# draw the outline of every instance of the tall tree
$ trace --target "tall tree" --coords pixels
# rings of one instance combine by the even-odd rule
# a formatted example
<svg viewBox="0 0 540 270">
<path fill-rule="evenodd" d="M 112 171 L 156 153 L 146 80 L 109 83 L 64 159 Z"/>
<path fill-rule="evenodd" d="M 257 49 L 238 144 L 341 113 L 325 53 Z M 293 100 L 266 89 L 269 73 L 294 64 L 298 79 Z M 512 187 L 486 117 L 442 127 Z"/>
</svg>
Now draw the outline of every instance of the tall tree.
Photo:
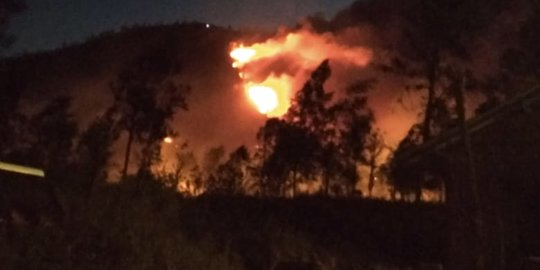
<svg viewBox="0 0 540 270">
<path fill-rule="evenodd" d="M 297 194 L 297 188 L 301 179 L 314 175 L 317 166 L 315 156 L 318 146 L 317 138 L 300 127 L 291 124 L 283 120 L 274 118 L 269 120 L 266 124 L 259 132 L 258 137 L 262 144 L 262 149 L 265 157 L 261 166 L 261 180 L 262 188 L 267 195 L 284 195 L 289 191 L 293 197 Z"/>
<path fill-rule="evenodd" d="M 424 91 L 425 105 L 422 110 L 423 119 L 401 143 L 395 153 L 390 167 L 394 182 L 400 188 L 414 191 L 418 200 L 427 180 L 425 173 L 436 166 L 428 160 L 412 165 L 406 158 L 406 153 L 418 145 L 426 142 L 442 132 L 455 126 L 458 121 L 464 127 L 464 114 L 463 109 L 464 99 L 463 92 L 455 91 L 455 84 L 467 73 L 471 66 L 471 53 L 477 45 L 479 38 L 500 12 L 505 1 L 481 1 L 447 0 L 437 1 L 417 0 L 405 12 L 403 34 L 396 46 L 397 57 L 393 61 L 394 70 L 411 80 L 409 88 Z M 447 189 L 447 197 L 450 204 L 453 236 L 466 234 L 462 225 L 469 221 L 469 216 L 476 221 L 475 225 L 474 244 L 483 243 L 481 223 L 481 216 L 478 211 L 471 211 L 471 209 L 482 209 L 480 203 L 469 190 L 473 190 L 477 184 L 473 176 L 470 181 L 461 181 L 459 187 L 455 181 L 448 184 L 453 186 Z M 474 250 L 474 261 L 467 258 L 456 258 L 454 267 L 461 269 L 485 269 L 485 254 L 480 248 Z M 467 142 L 467 132 L 463 131 L 463 141 Z M 463 246 L 455 246 L 450 249 L 454 252 Z M 459 197 L 462 192 L 467 192 L 468 196 Z M 465 87 L 459 85 L 459 91 L 465 91 Z M 472 158 L 466 166 L 472 168 Z M 409 163 L 406 167 L 399 162 Z M 458 238 L 451 238 L 456 243 Z"/>
<path fill-rule="evenodd" d="M 327 59 L 311 74 L 311 77 L 297 94 L 293 100 L 291 107 L 285 117 L 290 124 L 298 129 L 297 133 L 299 138 L 290 138 L 302 140 L 300 131 L 303 131 L 306 143 L 308 137 L 312 137 L 312 143 L 309 147 L 304 149 L 304 153 L 295 150 L 295 152 L 303 156 L 299 158 L 304 162 L 304 167 L 311 175 L 315 175 L 321 166 L 322 157 L 332 157 L 337 148 L 331 141 L 331 137 L 335 135 L 334 129 L 331 125 L 333 116 L 329 104 L 333 97 L 333 93 L 325 90 L 324 85 L 331 75 L 331 70 Z M 329 183 L 330 173 L 337 170 L 337 164 L 331 160 L 326 160 L 327 168 L 332 168 L 332 170 L 327 170 L 323 177 L 324 183 Z M 328 195 L 329 184 L 325 184 L 324 189 Z"/>
<path fill-rule="evenodd" d="M 450 101 L 453 97 L 447 90 L 447 84 L 446 69 L 457 64 L 468 64 L 471 57 L 471 52 L 477 45 L 478 38 L 490 23 L 496 18 L 503 6 L 504 1 L 482 1 L 448 0 L 436 1 L 418 0 L 412 2 L 403 12 L 402 20 L 403 28 L 401 36 L 391 45 L 395 54 L 389 66 L 392 71 L 410 79 L 407 89 L 424 91 L 425 105 L 422 111 L 421 132 L 423 141 L 427 141 L 444 129 L 450 119 L 449 114 L 453 114 Z"/>
<path fill-rule="evenodd" d="M 389 178 L 390 182 L 393 186 L 393 197 L 395 197 L 395 192 L 399 191 L 403 199 L 406 194 L 413 193 L 415 196 L 415 200 L 418 201 L 421 199 L 421 195 L 423 184 L 423 175 L 422 168 L 416 167 L 405 166 L 402 161 L 402 155 L 412 148 L 419 146 L 422 142 L 421 124 L 415 124 L 408 132 L 406 136 L 399 144 L 397 148 L 393 153 L 388 165 L 389 171 Z"/>
<path fill-rule="evenodd" d="M 375 185 L 380 159 L 383 153 L 386 148 L 383 138 L 379 132 L 373 132 L 368 136 L 364 153 L 369 170 L 368 181 L 368 196 L 371 197 L 373 189 Z"/>
<path fill-rule="evenodd" d="M 331 72 L 328 61 L 324 61 L 313 73 L 302 89 L 297 93 L 287 114 L 281 119 L 270 119 L 260 131 L 258 136 L 262 143 L 262 148 L 265 158 L 261 168 L 262 178 L 276 188 L 289 187 L 294 197 L 296 195 L 299 182 L 303 179 L 314 178 L 320 165 L 320 156 L 323 155 L 322 150 L 323 138 L 329 136 L 329 125 L 328 104 L 332 97 L 332 93 L 326 92 L 324 88 L 324 84 L 330 76 Z M 281 193 L 285 191 L 280 189 Z"/>
<path fill-rule="evenodd" d="M 540 82 L 540 50 L 537 45 L 540 41 L 540 35 L 537 30 L 540 26 L 540 3 L 537 1 L 529 1 L 530 5 L 530 11 L 527 17 L 520 26 L 517 41 L 512 47 L 507 49 L 502 55 L 500 61 L 500 72 L 496 78 L 489 78 L 493 83 L 488 86 L 496 89 L 505 96 L 511 96 L 516 93 L 515 89 L 524 89 L 537 86 Z"/>
<path fill-rule="evenodd" d="M 148 170 L 159 154 L 159 143 L 166 137 L 174 133 L 171 127 L 170 122 L 178 109 L 188 110 L 185 98 L 188 88 L 175 82 L 173 76 L 179 72 L 179 67 L 174 54 L 168 51 L 160 50 L 151 50 L 128 65 L 119 75 L 117 79 L 112 85 L 112 90 L 114 97 L 114 104 L 111 110 L 115 116 L 121 128 L 126 131 L 128 135 L 123 167 L 122 176 L 126 177 L 129 165 L 132 146 L 134 142 L 140 143 L 143 148 L 143 155 L 140 166 L 141 170 Z"/>
<path fill-rule="evenodd" d="M 203 157 L 202 164 L 202 168 L 205 172 L 210 173 L 210 174 L 214 172 L 222 161 L 222 158 L 223 160 L 225 154 L 225 150 L 224 146 L 217 146 L 219 147 L 214 147 L 209 149 L 205 154 Z"/>
<path fill-rule="evenodd" d="M 343 186 L 348 194 L 352 192 L 358 179 L 357 164 L 363 160 L 362 152 L 366 136 L 371 128 L 372 115 L 366 107 L 366 98 L 365 94 L 370 84 L 364 81 L 347 90 L 345 98 L 338 100 L 333 100 L 333 92 L 327 91 L 324 87 L 325 82 L 329 79 L 331 72 L 328 60 L 324 61 L 313 73 L 302 89 L 297 93 L 287 114 L 281 119 L 270 119 L 260 131 L 258 137 L 261 144 L 260 150 L 263 161 L 261 168 L 261 178 L 266 185 L 275 188 L 291 187 L 293 196 L 297 191 L 297 187 L 300 181 L 309 179 L 313 180 L 322 179 L 322 190 L 324 194 L 330 194 L 331 187 L 337 194 Z"/>
<path fill-rule="evenodd" d="M 375 81 L 370 79 L 356 81 L 345 90 L 346 96 L 330 108 L 331 114 L 334 118 L 332 126 L 334 126 L 335 130 L 330 138 L 330 144 L 325 145 L 331 145 L 335 142 L 338 151 L 334 158 L 340 169 L 334 177 L 338 184 L 342 184 L 345 188 L 346 194 L 352 195 L 357 184 L 362 179 L 358 173 L 358 166 L 362 164 L 366 165 L 368 161 L 364 155 L 364 151 L 367 145 L 367 141 L 372 128 L 373 116 L 371 111 L 367 106 L 367 92 L 373 88 Z M 324 171 L 329 169 L 323 166 Z"/>
<path fill-rule="evenodd" d="M 93 189 L 96 181 L 100 180 L 104 181 L 107 177 L 106 173 L 108 166 L 108 162 L 111 155 L 111 147 L 114 141 L 116 141 L 118 137 L 118 131 L 114 124 L 113 120 L 109 114 L 105 114 L 105 115 L 98 117 L 80 136 L 77 146 L 77 161 L 79 169 L 82 175 L 86 180 L 84 187 L 88 192 L 88 196 Z"/>
<path fill-rule="evenodd" d="M 400 160 L 400 155 L 414 147 L 427 141 L 444 131 L 454 127 L 460 120 L 460 111 L 456 105 L 458 101 L 453 88 L 456 73 L 467 74 L 469 83 L 474 81 L 471 77 L 471 53 L 479 48 L 478 42 L 486 30 L 499 14 L 505 5 L 504 1 L 482 1 L 448 0 L 437 1 L 415 0 L 403 10 L 402 20 L 403 24 L 402 34 L 393 45 L 394 57 L 389 65 L 390 70 L 400 75 L 408 80 L 407 89 L 422 91 L 425 99 L 425 104 L 422 109 L 423 119 L 411 129 L 409 136 L 402 141 L 393 156 L 395 160 Z M 421 189 L 426 182 L 421 174 L 412 172 L 408 173 L 403 171 L 401 165 L 391 162 L 390 170 L 398 170 L 390 174 L 396 178 L 392 180 L 402 190 L 415 191 L 417 199 L 420 195 Z M 470 86 L 463 90 L 471 90 Z"/>
<path fill-rule="evenodd" d="M 230 154 L 229 159 L 223 164 L 218 167 L 215 176 L 214 181 L 208 183 L 207 192 L 211 194 L 232 195 L 237 195 L 246 194 L 246 186 L 245 180 L 247 173 L 247 166 L 249 162 L 250 156 L 249 152 L 245 146 L 241 146 Z"/>
</svg>

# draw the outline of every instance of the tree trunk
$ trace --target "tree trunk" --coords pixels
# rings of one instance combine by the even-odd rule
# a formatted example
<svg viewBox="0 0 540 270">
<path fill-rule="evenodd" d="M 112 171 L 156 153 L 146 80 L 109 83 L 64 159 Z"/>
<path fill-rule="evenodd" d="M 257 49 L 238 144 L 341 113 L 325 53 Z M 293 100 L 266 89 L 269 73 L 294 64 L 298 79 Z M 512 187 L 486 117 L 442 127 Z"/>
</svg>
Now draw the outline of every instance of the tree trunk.
<svg viewBox="0 0 540 270">
<path fill-rule="evenodd" d="M 466 181 L 462 182 L 463 186 L 461 188 L 465 188 L 464 194 L 471 194 L 462 198 L 470 202 L 472 204 L 468 206 L 463 202 L 453 202 L 460 204 L 455 206 L 457 211 L 460 211 L 466 215 L 461 217 L 471 220 L 470 224 L 467 220 L 459 220 L 456 222 L 465 222 L 474 226 L 472 233 L 473 239 L 470 239 L 470 243 L 476 246 L 472 249 L 474 261 L 469 267 L 472 269 L 481 270 L 485 269 L 486 265 L 485 249 L 486 241 L 489 241 L 484 234 L 482 207 L 479 191 L 478 182 L 470 133 L 466 125 L 465 104 L 464 92 L 465 88 L 465 79 L 463 76 L 460 83 L 456 85 L 454 92 L 456 104 L 456 108 L 459 122 L 461 127 L 461 134 L 465 151 Z M 460 205 L 466 207 L 466 209 L 459 209 Z M 458 231 L 457 234 L 463 234 L 466 232 Z"/>
<path fill-rule="evenodd" d="M 372 196 L 372 192 L 374 187 L 374 181 L 375 181 L 374 177 L 375 165 L 375 161 L 372 159 L 370 163 L 370 167 L 368 187 L 368 196 L 370 197 Z"/>
<path fill-rule="evenodd" d="M 122 179 L 126 179 L 127 175 L 128 167 L 129 167 L 129 163 L 131 148 L 133 141 L 133 131 L 131 128 L 128 132 L 128 138 L 125 155 L 124 162 L 124 164 L 122 172 Z"/>
<path fill-rule="evenodd" d="M 472 199 L 474 213 L 473 213 L 477 243 L 479 245 L 476 256 L 476 269 L 481 270 L 485 268 L 485 256 L 482 245 L 488 240 L 484 237 L 482 207 L 479 191 L 479 187 L 474 159 L 470 134 L 465 121 L 464 90 L 463 86 L 457 94 L 458 99 L 456 100 L 462 129 L 462 134 L 464 142 L 466 153 L 467 170 L 469 183 L 473 198 Z M 465 84 L 465 80 L 463 78 L 463 85 Z"/>
<path fill-rule="evenodd" d="M 422 128 L 422 138 L 424 142 L 428 141 L 431 137 L 431 127 L 433 111 L 434 91 L 434 86 L 435 85 L 430 82 L 430 86 L 428 88 L 428 100 L 426 106 L 425 115 Z"/>
<path fill-rule="evenodd" d="M 293 177 L 292 182 L 292 196 L 293 198 L 296 197 L 297 193 L 297 175 L 296 170 L 293 172 L 292 179 Z"/>
<path fill-rule="evenodd" d="M 427 87 L 428 93 L 427 102 L 425 110 L 425 114 L 422 128 L 422 132 L 423 142 L 425 142 L 429 140 L 433 134 L 431 132 L 431 127 L 433 115 L 435 96 L 435 92 L 437 81 L 439 61 L 438 53 L 434 53 L 433 59 L 431 61 L 428 65 L 427 75 L 428 85 L 428 89 Z"/>
<path fill-rule="evenodd" d="M 329 182 L 330 182 L 329 178 L 328 173 L 324 173 L 323 180 L 323 185 L 324 195 L 328 197 L 329 195 Z"/>
</svg>

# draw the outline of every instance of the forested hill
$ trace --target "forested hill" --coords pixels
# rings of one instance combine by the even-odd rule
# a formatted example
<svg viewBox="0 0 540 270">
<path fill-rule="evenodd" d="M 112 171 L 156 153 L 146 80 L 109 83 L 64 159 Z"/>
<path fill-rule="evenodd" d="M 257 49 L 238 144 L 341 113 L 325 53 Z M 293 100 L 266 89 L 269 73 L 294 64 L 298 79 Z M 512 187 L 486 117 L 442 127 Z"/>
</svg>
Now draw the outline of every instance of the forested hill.
<svg viewBox="0 0 540 270">
<path fill-rule="evenodd" d="M 240 33 L 232 30 L 199 23 L 181 23 L 169 25 L 137 26 L 124 29 L 118 32 L 105 32 L 83 43 L 63 47 L 55 50 L 21 55 L 3 60 L 0 66 L 5 76 L 2 80 L 2 91 L 10 91 L 14 93 L 21 93 L 21 107 L 32 112 L 51 99 L 60 95 L 66 95 L 73 98 L 73 112 L 83 127 L 111 104 L 110 85 L 122 69 L 136 58 L 151 50 L 160 50 L 167 51 L 177 56 L 181 67 L 179 82 L 189 86 L 191 90 L 188 96 L 188 112 L 177 118 L 175 125 L 190 142 L 196 146 L 214 145 L 232 139 L 231 145 L 243 143 L 233 138 L 218 139 L 215 131 L 223 128 L 216 125 L 201 125 L 197 123 L 211 123 L 221 122 L 224 117 L 222 104 L 238 101 L 237 95 L 244 94 L 232 90 L 238 79 L 231 65 L 228 53 L 231 42 L 239 37 Z M 230 118 L 234 119 L 237 112 L 229 111 Z M 208 134 L 203 138 L 196 135 L 201 133 Z M 238 129 L 246 128 L 243 124 Z M 208 111 L 209 106 L 214 110 Z"/>
</svg>

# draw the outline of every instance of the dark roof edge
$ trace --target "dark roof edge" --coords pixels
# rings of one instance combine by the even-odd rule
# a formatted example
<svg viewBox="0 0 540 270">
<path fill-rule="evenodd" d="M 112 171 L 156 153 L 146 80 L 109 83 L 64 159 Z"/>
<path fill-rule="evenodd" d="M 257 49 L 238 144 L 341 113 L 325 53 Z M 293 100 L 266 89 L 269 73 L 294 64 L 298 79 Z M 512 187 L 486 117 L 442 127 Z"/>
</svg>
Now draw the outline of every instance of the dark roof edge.
<svg viewBox="0 0 540 270">
<path fill-rule="evenodd" d="M 478 116 L 472 118 L 466 121 L 466 126 L 471 135 L 498 121 L 505 113 L 518 107 L 521 108 L 526 108 L 539 101 L 540 101 L 540 84 L 526 91 L 522 92 L 487 112 Z M 400 159 L 411 159 L 427 151 L 432 150 L 438 151 L 443 149 L 447 146 L 453 144 L 461 139 L 461 127 L 456 127 L 417 147 L 411 148 L 411 150 L 407 151 L 400 155 Z"/>
</svg>

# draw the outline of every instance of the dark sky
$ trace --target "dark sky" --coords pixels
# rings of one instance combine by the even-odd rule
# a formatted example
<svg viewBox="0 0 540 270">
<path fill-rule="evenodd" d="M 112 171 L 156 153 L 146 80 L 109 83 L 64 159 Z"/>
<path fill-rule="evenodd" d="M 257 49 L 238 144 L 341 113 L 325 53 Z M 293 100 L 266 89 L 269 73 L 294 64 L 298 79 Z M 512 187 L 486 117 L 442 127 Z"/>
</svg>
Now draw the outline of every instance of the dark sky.
<svg viewBox="0 0 540 270">
<path fill-rule="evenodd" d="M 132 25 L 136 23 L 164 23 L 187 20 L 195 20 L 224 26 L 268 28 L 277 26 L 281 24 L 289 24 L 306 15 L 321 12 L 327 16 L 331 16 L 337 11 L 351 4 L 354 0 L 222 0 L 25 0 L 29 7 L 25 13 L 15 18 L 10 31 L 18 37 L 18 41 L 13 48 L 13 52 L 31 51 L 54 48 L 66 43 L 83 40 L 90 35 L 113 29 L 117 29 L 124 25 Z"/>
</svg>

